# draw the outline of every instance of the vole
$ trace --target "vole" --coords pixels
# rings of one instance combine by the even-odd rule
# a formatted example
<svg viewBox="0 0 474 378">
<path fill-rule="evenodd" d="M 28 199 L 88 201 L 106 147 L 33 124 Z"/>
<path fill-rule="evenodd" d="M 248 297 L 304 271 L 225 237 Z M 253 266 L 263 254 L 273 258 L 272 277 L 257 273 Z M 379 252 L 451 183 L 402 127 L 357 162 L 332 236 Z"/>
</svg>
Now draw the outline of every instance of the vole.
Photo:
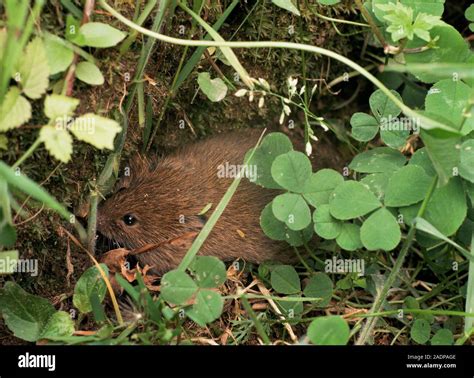
<svg viewBox="0 0 474 378">
<path fill-rule="evenodd" d="M 98 211 L 97 226 L 99 232 L 106 237 L 129 249 L 139 248 L 147 244 L 160 244 L 157 248 L 136 256 L 141 265 L 149 264 L 154 271 L 160 274 L 177 267 L 194 239 L 231 184 L 233 177 L 222 177 L 222 167 L 242 164 L 247 151 L 255 145 L 261 133 L 259 129 L 223 134 L 191 144 L 164 158 L 146 158 L 136 155 L 125 170 L 126 174 L 118 183 L 116 192 L 101 204 Z M 286 262 L 295 261 L 294 251 L 285 243 L 271 240 L 262 231 L 259 222 L 261 211 L 279 192 L 265 189 L 244 178 L 230 202 L 201 248 L 198 254 L 215 256 L 226 262 L 240 258 L 248 262 L 259 263 L 268 260 Z M 211 209 L 203 215 L 199 215 L 208 204 L 212 204 Z"/>
</svg>

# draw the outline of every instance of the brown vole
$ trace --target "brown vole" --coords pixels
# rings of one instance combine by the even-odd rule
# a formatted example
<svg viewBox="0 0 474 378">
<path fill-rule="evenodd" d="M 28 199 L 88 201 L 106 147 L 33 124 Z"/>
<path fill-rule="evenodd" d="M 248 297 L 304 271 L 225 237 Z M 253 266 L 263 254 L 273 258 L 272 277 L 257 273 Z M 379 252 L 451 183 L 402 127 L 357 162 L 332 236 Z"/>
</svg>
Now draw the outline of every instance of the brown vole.
<svg viewBox="0 0 474 378">
<path fill-rule="evenodd" d="M 176 267 L 182 259 L 194 238 L 204 225 L 206 218 L 217 205 L 232 181 L 232 177 L 222 178 L 219 174 L 219 166 L 227 164 L 241 165 L 246 152 L 255 145 L 261 132 L 257 129 L 220 135 L 185 147 L 171 155 L 160 159 L 146 159 L 138 156 L 130 161 L 128 176 L 124 176 L 118 184 L 118 190 L 99 207 L 97 227 L 99 232 L 108 238 L 117 242 L 120 246 L 133 249 L 149 244 L 161 244 L 156 249 L 137 255 L 138 259 L 142 266 L 148 263 L 157 273 L 163 273 Z M 286 262 L 294 260 L 294 253 L 285 242 L 274 242 L 264 235 L 259 224 L 260 214 L 265 205 L 271 201 L 277 193 L 260 187 L 243 178 L 237 191 L 200 250 L 199 254 L 216 256 L 225 261 L 242 258 L 250 262 L 260 263 L 267 260 L 275 260 Z M 198 214 L 211 202 L 213 208 L 204 216 Z"/>
</svg>

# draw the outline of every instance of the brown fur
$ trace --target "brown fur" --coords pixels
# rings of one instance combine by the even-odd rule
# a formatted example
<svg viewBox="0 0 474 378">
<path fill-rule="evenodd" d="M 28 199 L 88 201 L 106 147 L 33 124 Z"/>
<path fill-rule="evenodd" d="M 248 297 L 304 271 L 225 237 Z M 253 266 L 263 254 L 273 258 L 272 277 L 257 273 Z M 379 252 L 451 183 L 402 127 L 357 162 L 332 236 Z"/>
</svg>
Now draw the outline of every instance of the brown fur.
<svg viewBox="0 0 474 378">
<path fill-rule="evenodd" d="M 178 266 L 193 239 L 187 241 L 188 235 L 196 235 L 204 225 L 205 219 L 198 215 L 207 204 L 212 203 L 212 208 L 205 215 L 210 216 L 231 183 L 233 178 L 218 178 L 217 167 L 227 161 L 231 164 L 242 164 L 246 152 L 255 145 L 260 134 L 259 130 L 248 131 L 217 136 L 188 146 L 167 157 L 151 160 L 138 156 L 130 163 L 130 176 L 120 180 L 118 191 L 100 206 L 98 218 L 98 230 L 107 237 L 130 249 L 137 248 L 150 243 L 161 245 L 156 249 L 136 256 L 142 265 L 150 264 L 156 272 L 163 273 Z M 266 237 L 260 228 L 259 219 L 263 207 L 272 200 L 277 192 L 261 188 L 244 178 L 229 204 L 201 248 L 199 254 L 216 256 L 225 261 L 243 258 L 247 261 L 258 263 L 268 260 L 276 260 L 287 262 L 294 260 L 293 251 L 283 242 L 275 242 Z M 132 214 L 138 219 L 137 223 L 129 227 L 121 220 L 125 214 Z M 184 222 L 180 224 L 180 216 L 184 218 Z"/>
</svg>

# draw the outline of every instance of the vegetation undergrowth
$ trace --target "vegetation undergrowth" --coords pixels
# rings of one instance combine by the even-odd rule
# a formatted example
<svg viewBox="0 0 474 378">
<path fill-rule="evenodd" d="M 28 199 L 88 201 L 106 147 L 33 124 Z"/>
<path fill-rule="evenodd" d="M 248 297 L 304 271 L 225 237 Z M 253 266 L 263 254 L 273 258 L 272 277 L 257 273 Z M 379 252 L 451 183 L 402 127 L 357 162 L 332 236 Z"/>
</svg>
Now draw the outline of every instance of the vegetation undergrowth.
<svg viewBox="0 0 474 378">
<path fill-rule="evenodd" d="M 61 235 L 74 245 L 94 262 L 75 283 L 69 312 L 55 307 L 49 300 L 27 292 L 13 279 L 6 279 L 0 293 L 0 310 L 6 325 L 15 337 L 31 342 L 78 344 L 275 343 L 350 344 L 417 344 L 446 345 L 472 343 L 474 311 L 474 116 L 474 56 L 471 46 L 474 29 L 474 6 L 465 7 L 462 25 L 449 25 L 448 4 L 387 0 L 355 1 L 356 7 L 337 0 L 259 2 L 249 9 L 227 1 L 227 9 L 214 9 L 205 1 L 136 1 L 134 14 L 127 17 L 103 0 L 85 2 L 82 10 L 75 2 L 61 1 L 66 17 L 63 34 L 37 28 L 46 13 L 42 1 L 5 0 L 0 33 L 0 147 L 12 142 L 9 133 L 34 134 L 28 148 L 13 159 L 8 153 L 0 165 L 0 271 L 13 276 L 21 258 L 17 234 L 18 217 L 29 223 L 46 207 L 70 223 L 78 238 L 61 226 Z M 296 151 L 290 139 L 281 132 L 267 132 L 245 158 L 244 166 L 256 166 L 258 174 L 253 184 L 281 191 L 261 212 L 260 226 L 268 238 L 287 242 L 301 260 L 296 266 L 268 262 L 255 267 L 238 260 L 228 267 L 216 258 L 197 254 L 244 177 L 236 177 L 178 267 L 161 277 L 159 292 L 145 266 L 123 276 L 95 259 L 97 202 L 112 189 L 127 141 L 135 137 L 129 123 L 133 112 L 138 122 L 138 149 L 148 154 L 162 128 L 169 108 L 180 109 L 176 98 L 187 82 L 195 83 L 204 98 L 212 104 L 255 104 L 257 111 L 269 108 L 277 122 L 290 128 L 302 126 L 305 152 Z M 22 169 L 42 145 L 57 162 L 70 163 L 75 143 L 73 137 L 98 149 L 110 150 L 97 179 L 89 183 L 88 220 L 86 231 L 67 204 L 53 196 Z M 125 75 L 126 89 L 113 116 L 83 111 L 81 101 L 72 95 L 76 78 L 90 86 L 104 86 L 106 76 L 99 67 L 99 49 L 115 49 L 123 57 L 140 41 L 141 46 L 134 76 Z M 145 93 L 145 83 L 155 81 L 144 73 L 158 41 L 184 47 L 170 80 L 157 121 L 153 121 L 153 102 Z M 368 60 L 347 57 L 333 50 L 306 43 L 303 28 L 310 17 L 323 20 L 339 38 L 353 38 L 362 44 Z M 251 75 L 249 61 L 238 58 L 247 49 L 259 49 L 253 55 L 293 52 L 298 58 L 298 72 L 277 84 L 263 74 Z M 329 91 L 360 76 L 371 83 L 353 110 L 338 119 L 329 118 L 319 106 L 321 91 Z M 353 155 L 343 170 L 325 169 L 313 172 L 309 156 L 319 153 L 314 142 L 331 132 Z M 328 58 L 348 69 L 327 84 L 308 69 L 313 54 Z M 288 40 L 263 40 L 266 11 L 289 19 Z M 260 11 L 258 41 L 250 41 L 238 30 Z M 226 24 L 237 10 L 248 11 L 236 32 L 229 36 Z M 178 38 L 166 27 L 184 18 L 191 26 L 188 30 L 178 23 Z M 129 296 L 119 309 L 113 285 Z M 91 21 L 94 11 L 109 15 L 108 22 Z M 111 296 L 115 315 L 106 311 L 105 298 Z M 339 14 L 349 8 L 352 16 L 345 19 Z M 354 95 L 342 103 L 343 108 L 355 101 Z M 184 124 L 196 133 L 187 116 Z M 208 70 L 203 69 L 204 58 L 211 63 Z M 209 13 L 215 12 L 215 22 L 209 22 Z M 24 126 L 31 121 L 35 132 Z"/>
</svg>

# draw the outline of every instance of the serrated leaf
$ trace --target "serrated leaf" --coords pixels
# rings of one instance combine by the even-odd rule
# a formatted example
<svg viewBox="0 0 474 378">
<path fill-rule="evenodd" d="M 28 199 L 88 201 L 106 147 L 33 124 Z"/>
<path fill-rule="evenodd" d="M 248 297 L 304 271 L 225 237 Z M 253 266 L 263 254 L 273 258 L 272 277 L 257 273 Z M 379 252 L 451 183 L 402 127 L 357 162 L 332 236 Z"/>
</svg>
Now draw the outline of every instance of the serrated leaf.
<svg viewBox="0 0 474 378">
<path fill-rule="evenodd" d="M 16 87 L 10 87 L 10 88 L 5 97 L 3 102 L 0 107 L 0 131 L 6 131 L 18 127 L 22 125 L 31 118 L 31 106 L 27 99 L 22 96 L 20 90 Z"/>
<path fill-rule="evenodd" d="M 112 150 L 114 147 L 113 142 L 116 134 L 120 132 L 121 128 L 117 122 L 91 113 L 89 113 L 77 118 L 70 127 L 70 131 L 75 135 L 75 137 L 92 145 L 97 148 L 101 149 L 106 148 Z"/>
<path fill-rule="evenodd" d="M 67 122 L 62 122 L 62 123 L 58 125 L 57 118 L 61 118 L 66 117 L 66 121 L 67 121 L 67 117 L 72 115 L 79 104 L 79 100 L 74 98 L 62 95 L 53 94 L 45 97 L 44 109 L 45 115 L 57 125 L 65 127 Z"/>
<path fill-rule="evenodd" d="M 401 234 L 400 227 L 396 219 L 391 212 L 384 208 L 381 208 L 369 216 L 362 225 L 360 231 L 360 236 L 363 246 L 371 251 L 379 250 L 390 251 L 394 249 L 399 243 L 401 239 Z"/>
<path fill-rule="evenodd" d="M 27 45 L 24 55 L 20 60 L 18 68 L 18 72 L 20 75 L 20 84 L 24 93 L 31 99 L 39 99 L 45 92 L 49 83 L 49 77 L 50 71 L 47 57 L 43 42 L 40 38 L 35 38 Z"/>
<path fill-rule="evenodd" d="M 227 86 L 222 79 L 218 78 L 211 79 L 210 74 L 206 72 L 203 72 L 198 75 L 198 80 L 199 87 L 202 91 L 208 98 L 211 102 L 218 102 L 225 98 L 228 90 Z"/>
<path fill-rule="evenodd" d="M 126 34 L 119 30 L 107 24 L 98 22 L 90 22 L 81 26 L 79 31 L 79 35 L 78 39 L 73 40 L 81 46 L 87 46 L 101 48 L 105 48 L 115 46 L 125 38 Z"/>
<path fill-rule="evenodd" d="M 74 52 L 70 48 L 65 45 L 65 41 L 59 37 L 55 35 L 49 33 L 45 33 L 44 45 L 49 68 L 49 74 L 52 75 L 65 71 L 71 64 L 73 60 L 74 56 Z"/>
<path fill-rule="evenodd" d="M 99 68 L 95 64 L 85 61 L 78 63 L 76 70 L 76 75 L 78 79 L 90 85 L 102 85 L 104 82 L 104 78 Z"/>
<path fill-rule="evenodd" d="M 356 181 L 346 181 L 337 187 L 331 196 L 329 203 L 331 215 L 337 219 L 344 220 L 353 219 L 364 215 L 380 207 L 381 203 L 369 189 L 361 183 Z"/>
<path fill-rule="evenodd" d="M 41 128 L 39 136 L 41 140 L 50 154 L 60 161 L 66 163 L 70 160 L 73 149 L 73 143 L 72 138 L 68 131 L 63 128 L 50 126 L 46 125 Z"/>
</svg>

